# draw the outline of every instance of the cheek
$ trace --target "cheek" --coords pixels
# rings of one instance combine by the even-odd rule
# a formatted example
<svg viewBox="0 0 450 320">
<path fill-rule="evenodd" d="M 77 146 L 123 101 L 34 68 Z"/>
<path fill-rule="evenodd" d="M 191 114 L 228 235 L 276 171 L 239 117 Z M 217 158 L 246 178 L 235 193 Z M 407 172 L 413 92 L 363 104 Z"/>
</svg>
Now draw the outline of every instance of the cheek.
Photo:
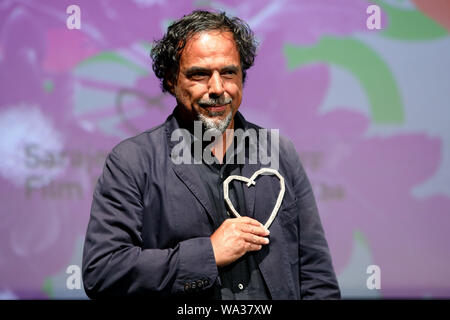
<svg viewBox="0 0 450 320">
<path fill-rule="evenodd" d="M 176 88 L 175 93 L 176 99 L 181 102 L 186 106 L 189 107 L 190 105 L 191 97 L 189 91 L 190 90 L 185 90 L 187 89 L 181 86 Z"/>
<path fill-rule="evenodd" d="M 179 90 L 180 98 L 184 98 L 182 99 L 186 101 L 194 102 L 198 100 L 204 96 L 207 91 L 207 90 L 204 85 L 200 84 L 192 84 L 192 85 L 181 87 L 183 88 Z"/>
<path fill-rule="evenodd" d="M 228 90 L 229 94 L 233 97 L 233 99 L 240 103 L 242 96 L 242 87 L 238 84 L 234 83 L 229 85 L 227 92 Z"/>
</svg>

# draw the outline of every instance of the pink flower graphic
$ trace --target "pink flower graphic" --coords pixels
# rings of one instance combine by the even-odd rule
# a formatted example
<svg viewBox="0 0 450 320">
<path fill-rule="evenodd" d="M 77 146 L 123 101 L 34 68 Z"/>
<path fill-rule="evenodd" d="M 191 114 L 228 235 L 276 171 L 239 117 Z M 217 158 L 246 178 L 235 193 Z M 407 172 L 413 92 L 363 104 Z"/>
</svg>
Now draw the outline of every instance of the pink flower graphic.
<svg viewBox="0 0 450 320">
<path fill-rule="evenodd" d="M 269 128 L 278 128 L 294 142 L 313 185 L 337 274 L 348 265 L 354 243 L 353 234 L 357 229 L 367 239 L 371 256 L 382 272 L 382 296 L 390 297 L 450 296 L 450 261 L 448 253 L 450 198 L 442 196 L 414 197 L 412 190 L 436 173 L 441 156 L 441 141 L 420 132 L 379 137 L 367 134 L 376 119 L 346 108 L 345 104 L 325 113 L 319 109 L 331 85 L 330 66 L 327 61 L 293 63 L 292 58 L 301 55 L 301 51 L 287 53 L 286 47 L 312 48 L 325 39 L 353 39 L 353 34 L 366 32 L 366 0 L 251 1 L 202 2 L 172 1 L 78 1 L 82 12 L 82 30 L 69 30 L 65 27 L 66 9 L 71 1 L 47 1 L 35 2 L 9 2 L 0 7 L 0 27 L 4 36 L 0 43 L 0 119 L 2 138 L 0 149 L 5 156 L 0 162 L 0 191 L 2 206 L 0 210 L 0 293 L 26 298 L 45 298 L 42 288 L 45 279 L 65 270 L 75 250 L 76 239 L 84 236 L 95 180 L 101 172 L 104 156 L 120 140 L 162 122 L 175 104 L 173 97 L 161 95 L 158 82 L 153 75 L 148 55 L 152 40 L 161 36 L 168 22 L 198 8 L 223 9 L 249 22 L 261 43 L 255 67 L 249 70 L 241 111 L 248 120 Z M 402 120 L 402 110 L 397 110 L 394 124 Z M 396 92 L 397 88 L 389 90 L 381 86 L 381 92 Z M 396 106 L 402 106 L 398 98 Z"/>
<path fill-rule="evenodd" d="M 256 30 L 263 41 L 257 60 L 258 67 L 250 71 L 243 112 L 251 113 L 254 121 L 273 127 L 278 125 L 280 131 L 292 139 L 299 152 L 314 187 L 320 211 L 336 270 L 339 275 L 350 259 L 354 231 L 359 230 L 366 236 L 375 263 L 380 266 L 382 273 L 382 293 L 384 297 L 401 297 L 448 296 L 450 292 L 450 266 L 448 246 L 450 238 L 446 229 L 450 224 L 450 198 L 438 196 L 422 199 L 412 196 L 412 189 L 432 176 L 439 165 L 441 145 L 439 140 L 420 133 L 396 135 L 385 137 L 367 137 L 370 120 L 365 115 L 352 111 L 340 109 L 325 113 L 318 112 L 330 84 L 329 69 L 325 63 L 310 64 L 291 71 L 287 70 L 288 60 L 281 49 L 287 43 L 294 45 L 313 45 L 322 36 L 346 36 L 353 32 L 363 29 L 362 21 L 351 19 L 353 10 L 360 10 L 364 4 L 359 1 L 349 1 L 337 11 L 334 6 L 340 6 L 336 1 L 330 1 L 318 7 L 315 1 L 303 1 L 295 10 L 292 2 L 286 3 L 286 10 L 275 17 L 278 24 L 266 24 Z M 334 13 L 326 18 L 328 10 Z M 364 273 L 367 266 L 362 266 Z"/>
</svg>

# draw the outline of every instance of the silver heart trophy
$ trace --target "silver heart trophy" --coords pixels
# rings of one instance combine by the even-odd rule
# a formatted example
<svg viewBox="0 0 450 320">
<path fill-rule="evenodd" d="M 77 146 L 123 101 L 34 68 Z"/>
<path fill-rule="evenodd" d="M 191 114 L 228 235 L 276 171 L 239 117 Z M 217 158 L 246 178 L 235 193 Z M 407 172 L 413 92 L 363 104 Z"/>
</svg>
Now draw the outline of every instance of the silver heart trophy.
<svg viewBox="0 0 450 320">
<path fill-rule="evenodd" d="M 241 217 L 241 215 L 237 212 L 229 198 L 229 189 L 228 184 L 233 180 L 238 180 L 246 182 L 247 187 L 249 187 L 256 184 L 255 180 L 259 175 L 264 174 L 268 174 L 277 176 L 280 182 L 280 191 L 277 198 L 275 205 L 267 221 L 265 222 L 264 226 L 267 230 L 269 228 L 276 216 L 281 205 L 284 196 L 285 190 L 285 186 L 284 179 L 278 171 L 274 169 L 268 168 L 262 168 L 254 173 L 250 178 L 245 177 L 236 175 L 232 175 L 227 178 L 223 183 L 224 198 L 229 208 L 236 217 Z"/>
</svg>

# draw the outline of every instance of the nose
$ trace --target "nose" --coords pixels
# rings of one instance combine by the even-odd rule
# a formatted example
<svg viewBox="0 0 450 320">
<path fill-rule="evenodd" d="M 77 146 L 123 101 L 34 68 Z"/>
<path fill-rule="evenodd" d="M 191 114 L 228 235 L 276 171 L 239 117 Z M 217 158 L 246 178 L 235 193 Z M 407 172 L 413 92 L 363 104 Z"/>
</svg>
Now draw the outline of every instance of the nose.
<svg viewBox="0 0 450 320">
<path fill-rule="evenodd" d="M 220 75 L 217 71 L 214 71 L 212 75 L 209 80 L 208 87 L 208 92 L 210 97 L 213 98 L 221 97 L 224 92 L 224 88 L 222 79 Z"/>
</svg>

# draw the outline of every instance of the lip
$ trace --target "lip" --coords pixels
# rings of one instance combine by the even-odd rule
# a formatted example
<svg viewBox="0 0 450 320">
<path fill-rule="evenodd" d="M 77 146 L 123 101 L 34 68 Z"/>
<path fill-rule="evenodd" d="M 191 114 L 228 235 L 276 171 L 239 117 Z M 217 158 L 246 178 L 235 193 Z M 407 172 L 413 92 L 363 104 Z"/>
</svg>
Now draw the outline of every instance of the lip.
<svg viewBox="0 0 450 320">
<path fill-rule="evenodd" d="M 226 109 L 226 105 L 222 105 L 218 106 L 211 106 L 207 108 L 214 111 L 224 111 Z"/>
<path fill-rule="evenodd" d="M 203 108 L 210 110 L 211 111 L 218 112 L 225 111 L 228 104 L 224 104 L 226 105 L 211 106 L 207 106 Z"/>
</svg>

